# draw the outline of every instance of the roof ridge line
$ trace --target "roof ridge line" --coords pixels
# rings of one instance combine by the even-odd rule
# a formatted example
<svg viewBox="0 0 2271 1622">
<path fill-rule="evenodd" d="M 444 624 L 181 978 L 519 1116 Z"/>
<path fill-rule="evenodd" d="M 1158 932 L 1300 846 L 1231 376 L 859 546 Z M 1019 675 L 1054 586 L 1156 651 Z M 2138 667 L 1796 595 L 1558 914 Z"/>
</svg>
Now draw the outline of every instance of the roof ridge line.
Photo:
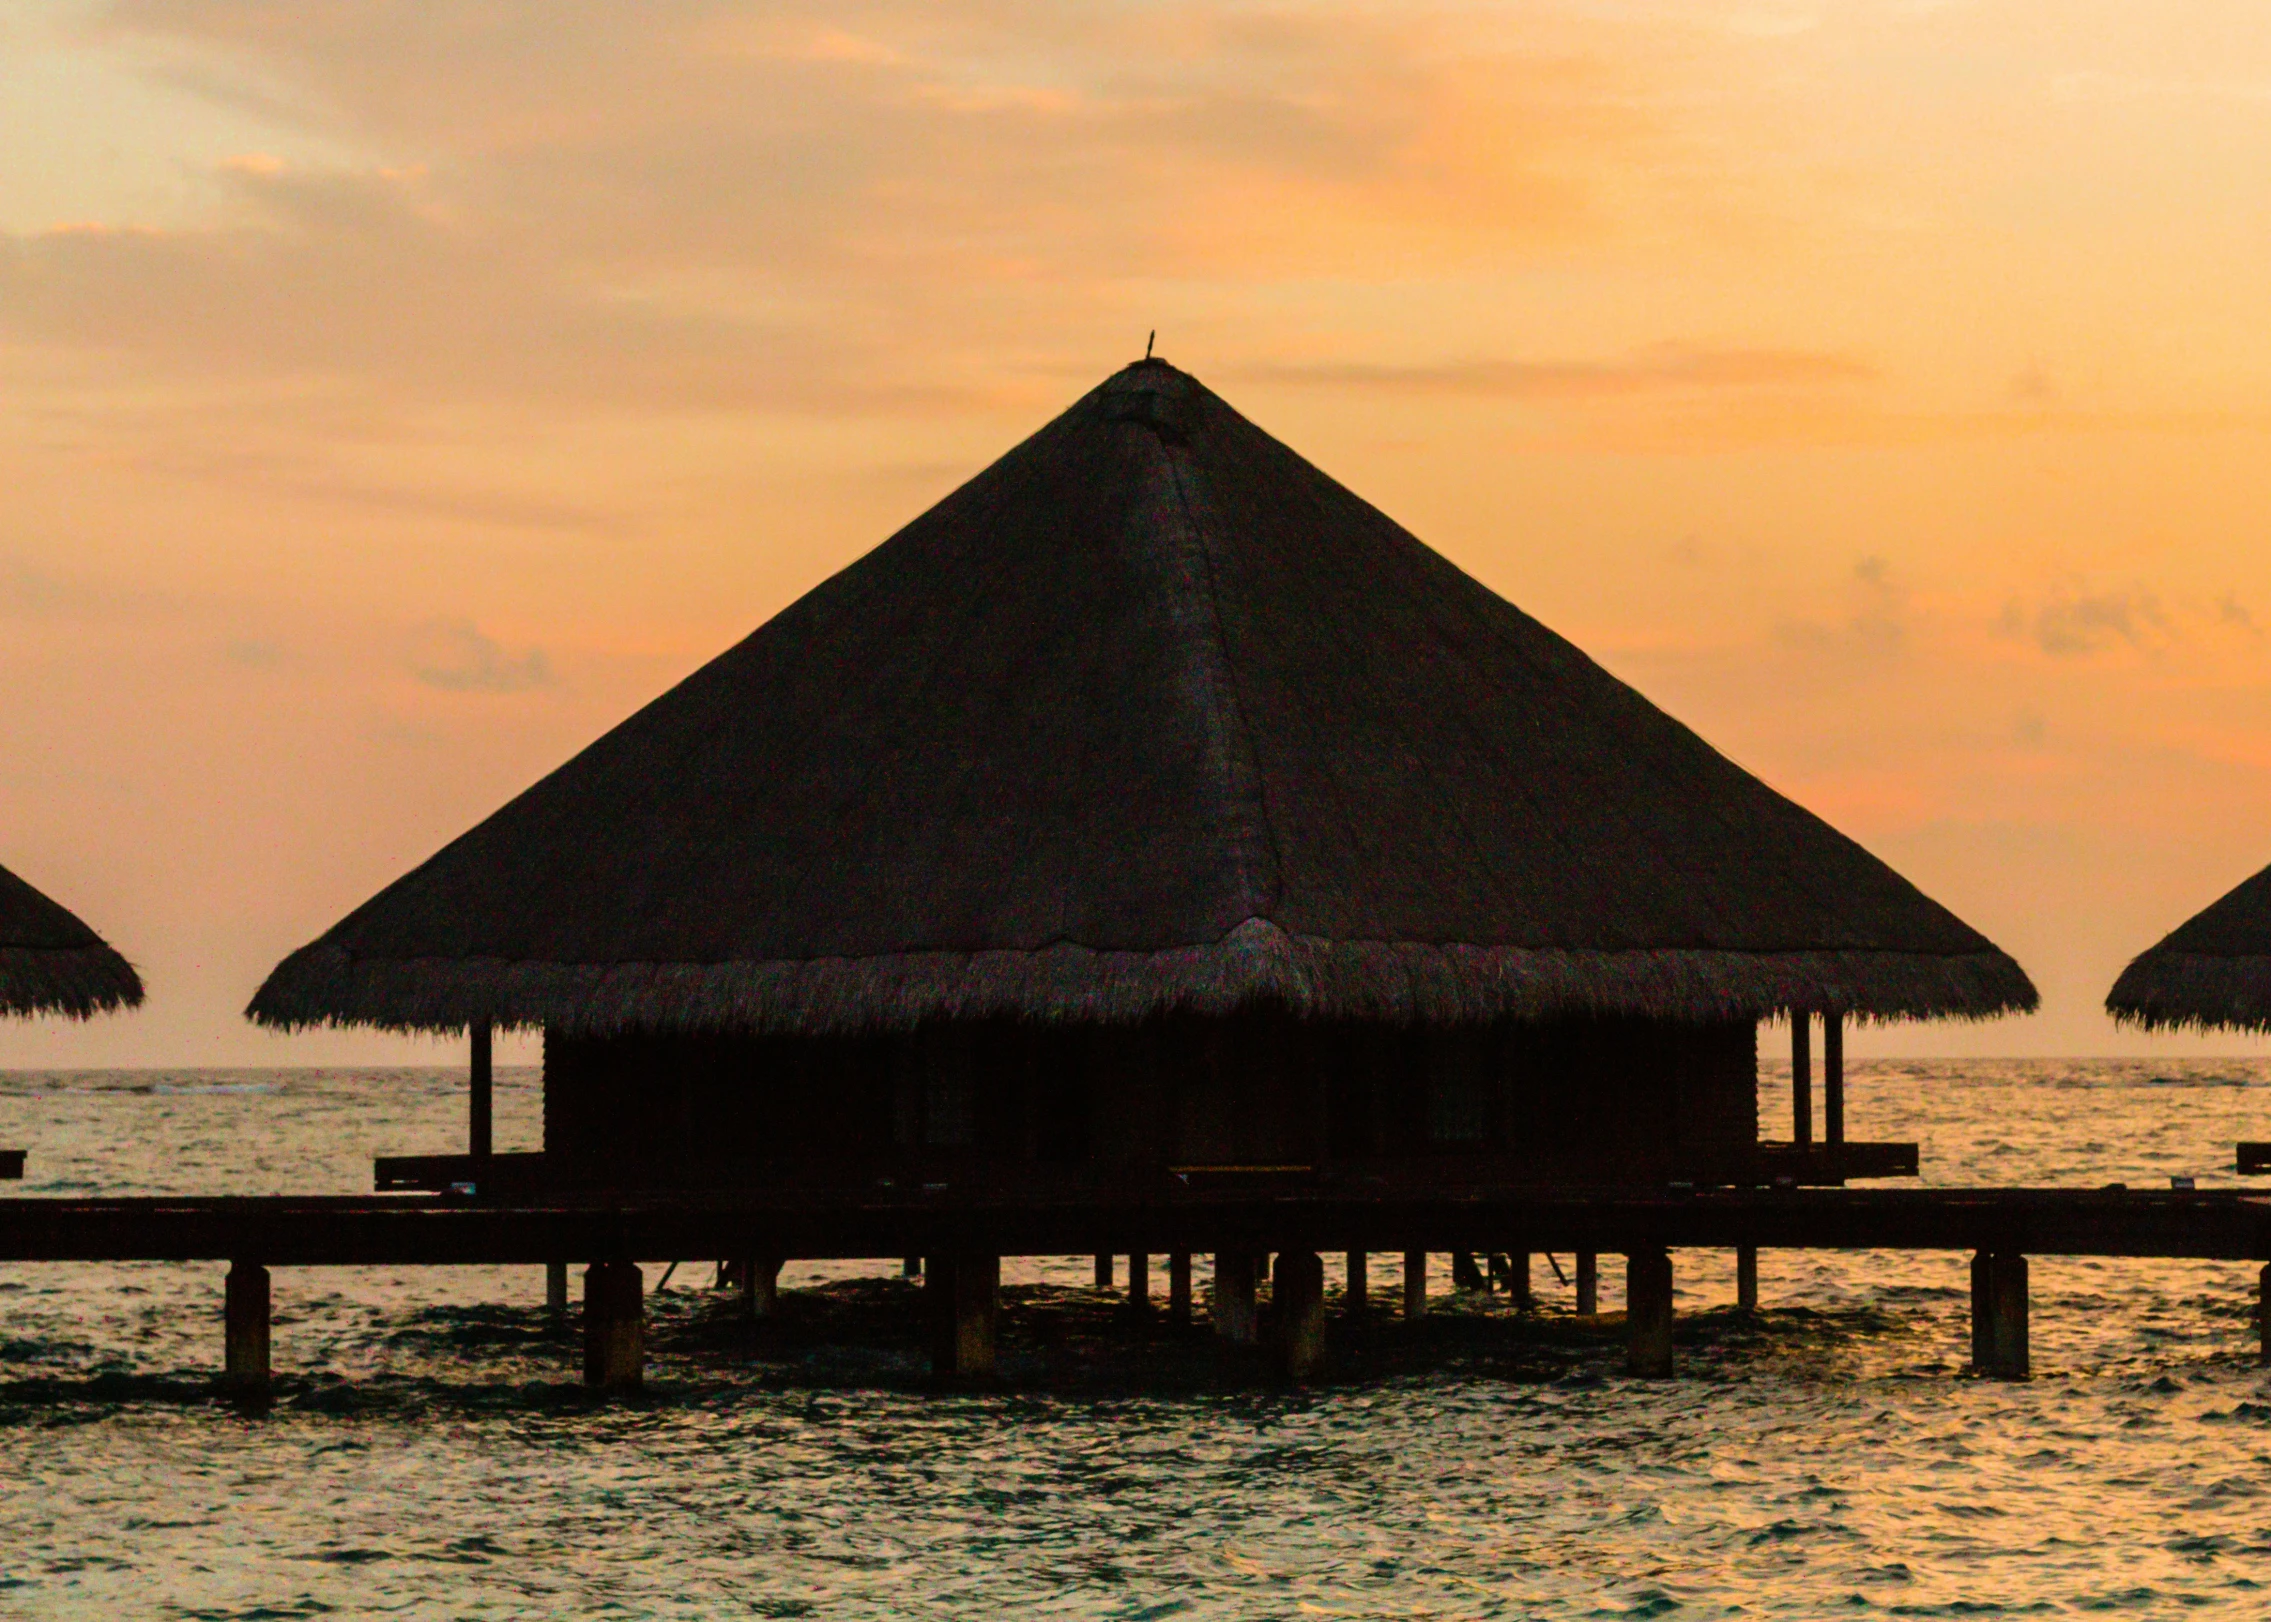
<svg viewBox="0 0 2271 1622">
<path fill-rule="evenodd" d="M 1277 903 L 1282 886 L 1281 858 L 1260 785 L 1260 772 L 1223 634 L 1211 532 L 1212 506 L 1196 487 L 1201 481 L 1186 446 L 1155 432 L 1151 437 L 1161 456 L 1181 521 L 1174 545 L 1176 582 L 1193 610 L 1198 635 L 1184 640 L 1192 662 L 1188 672 L 1205 723 L 1206 743 L 1217 787 L 1226 802 L 1225 847 L 1238 868 L 1239 903 L 1248 918 L 1266 919 Z"/>
</svg>

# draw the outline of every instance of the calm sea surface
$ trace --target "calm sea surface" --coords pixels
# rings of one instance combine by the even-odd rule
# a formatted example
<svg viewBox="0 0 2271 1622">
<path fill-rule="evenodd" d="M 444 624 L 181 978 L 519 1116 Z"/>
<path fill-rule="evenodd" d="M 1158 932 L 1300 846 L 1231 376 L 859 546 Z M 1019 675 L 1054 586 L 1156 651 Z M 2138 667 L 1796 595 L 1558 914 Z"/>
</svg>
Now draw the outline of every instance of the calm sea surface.
<svg viewBox="0 0 2271 1622">
<path fill-rule="evenodd" d="M 692 1258 L 655 1302 L 646 1395 L 606 1404 L 581 1396 L 573 1326 L 548 1320 L 538 1268 L 278 1270 L 275 1408 L 245 1416 L 206 1396 L 220 1350 L 218 1266 L 47 1266 L 0 1269 L 0 1617 L 592 1616 L 1655 1617 L 2271 1612 L 2271 1383 L 2252 1360 L 2249 1267 L 2173 1261 L 2034 1261 L 2032 1382 L 1967 1379 L 1966 1259 L 1958 1255 L 1766 1254 L 1761 1323 L 1735 1317 L 1728 1256 L 1677 1252 L 1683 1378 L 1628 1381 L 1613 1334 L 1568 1319 L 1569 1294 L 1540 1263 L 1541 1320 L 1525 1326 L 1479 1299 L 1430 1319 L 1424 1345 L 1394 1323 L 1337 1341 L 1344 1378 L 1303 1393 L 1275 1392 L 1218 1372 L 1206 1341 L 1131 1336 L 1083 1285 L 1086 1261 L 1013 1265 L 1006 1394 L 928 1394 L 895 1267 L 790 1268 L 783 1324 L 753 1335 L 732 1323 Z M 33 1150 L 23 1194 L 365 1191 L 371 1154 L 455 1147 L 462 1083 L 430 1070 L 0 1074 L 0 1142 Z M 1963 1062 L 1863 1064 L 1850 1081 L 1853 1136 L 1921 1138 L 1930 1183 L 2163 1185 L 2172 1172 L 2226 1183 L 2234 1139 L 2271 1136 L 2271 1063 Z M 501 1077 L 499 1147 L 535 1146 L 535 1077 Z"/>
</svg>

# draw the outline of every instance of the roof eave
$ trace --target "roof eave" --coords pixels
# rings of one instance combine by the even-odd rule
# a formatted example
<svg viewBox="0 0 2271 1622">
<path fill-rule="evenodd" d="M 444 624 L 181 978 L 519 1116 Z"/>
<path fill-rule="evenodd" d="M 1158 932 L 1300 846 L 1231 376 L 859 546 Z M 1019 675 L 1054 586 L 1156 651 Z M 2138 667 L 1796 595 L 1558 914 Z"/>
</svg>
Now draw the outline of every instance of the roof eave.
<svg viewBox="0 0 2271 1622">
<path fill-rule="evenodd" d="M 880 957 L 678 963 L 561 964 L 477 958 L 377 959 L 319 942 L 286 958 L 252 1001 L 247 1017 L 275 1028 L 352 1025 L 448 1033 L 478 1023 L 602 1034 L 633 1030 L 840 1032 L 904 1029 L 939 1019 L 1014 1018 L 1126 1023 L 1169 1012 L 1216 1014 L 1272 1003 L 1306 1016 L 1440 1024 L 1609 1014 L 1695 1021 L 1772 1017 L 1796 1008 L 1838 1013 L 1864 1021 L 1949 1018 L 1980 1019 L 2035 1009 L 2040 999 L 2018 964 L 1997 950 L 1951 955 L 1869 951 L 1574 950 L 1395 942 L 1337 942 L 1297 936 L 1252 919 L 1216 942 L 1149 952 L 1105 951 L 1065 944 L 1034 951 L 915 952 Z"/>
</svg>

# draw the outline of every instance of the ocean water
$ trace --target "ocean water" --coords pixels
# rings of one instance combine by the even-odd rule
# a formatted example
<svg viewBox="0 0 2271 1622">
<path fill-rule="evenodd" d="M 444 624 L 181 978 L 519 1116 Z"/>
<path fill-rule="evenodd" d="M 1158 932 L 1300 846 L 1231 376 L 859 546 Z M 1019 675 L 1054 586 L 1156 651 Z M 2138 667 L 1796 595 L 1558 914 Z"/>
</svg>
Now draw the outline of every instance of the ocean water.
<svg viewBox="0 0 2271 1622">
<path fill-rule="evenodd" d="M 1613 1326 L 1581 1323 L 1543 1260 L 1534 1320 L 1470 1296 L 1418 1326 L 1335 1327 L 1336 1376 L 1306 1391 L 1276 1390 L 1218 1362 L 1205 1337 L 1133 1329 L 1090 1290 L 1085 1258 L 1010 1264 L 1006 1391 L 953 1397 L 924 1390 L 907 1289 L 894 1265 L 790 1267 L 781 1323 L 754 1332 L 733 1321 L 703 1259 L 688 1259 L 654 1301 L 646 1394 L 598 1402 L 580 1392 L 575 1326 L 548 1317 L 538 1268 L 277 1270 L 276 1405 L 246 1414 L 209 1396 L 220 1345 L 218 1265 L 10 1266 L 0 1274 L 0 1617 L 1748 1617 L 2271 1614 L 2271 1380 L 2254 1361 L 2247 1265 L 2035 1259 L 2031 1382 L 1968 1378 L 1966 1258 L 1956 1254 L 1766 1253 L 1759 1319 L 1733 1315 L 1730 1257 L 1677 1252 L 1680 1379 L 1627 1380 Z M 461 1082 L 435 1070 L 0 1074 L 0 1142 L 33 1151 L 24 1193 L 362 1192 L 372 1153 L 451 1149 L 460 1138 Z M 2228 1183 L 2234 1139 L 2271 1136 L 2271 1063 L 1960 1062 L 1863 1063 L 1849 1079 L 1853 1136 L 1919 1138 L 1932 1184 Z M 533 1074 L 500 1077 L 499 1148 L 534 1147 L 538 1113 Z M 1393 1291 L 1396 1258 L 1374 1258 L 1374 1288 Z M 1603 1265 L 1604 1307 L 1619 1306 L 1617 1268 Z"/>
</svg>

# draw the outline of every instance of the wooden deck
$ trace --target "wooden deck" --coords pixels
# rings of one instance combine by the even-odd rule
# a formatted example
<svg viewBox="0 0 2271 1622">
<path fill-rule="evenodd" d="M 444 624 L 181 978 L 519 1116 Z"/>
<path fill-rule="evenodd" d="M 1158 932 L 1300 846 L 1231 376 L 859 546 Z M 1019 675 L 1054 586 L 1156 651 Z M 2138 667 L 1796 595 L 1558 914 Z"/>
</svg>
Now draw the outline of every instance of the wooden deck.
<svg viewBox="0 0 2271 1622">
<path fill-rule="evenodd" d="M 13 1196 L 0 1200 L 0 1262 L 139 1260 L 250 1260 L 273 1266 L 499 1264 L 767 1255 L 803 1259 L 895 1258 L 926 1254 L 1048 1255 L 1244 1251 L 1539 1251 L 1616 1253 L 1685 1248 L 1977 1250 L 2029 1254 L 2271 1260 L 2271 1195 L 2242 1190 L 1950 1189 L 1469 1190 L 1391 1199 L 1345 1190 L 1244 1195 L 1216 1189 L 1057 1205 L 962 1194 L 950 1187 L 896 1198 L 822 1203 L 739 1194 L 434 1197 L 427 1196 L 66 1198 Z"/>
<path fill-rule="evenodd" d="M 223 1388 L 252 1401 L 268 1395 L 272 1266 L 545 1264 L 549 1305 L 567 1307 L 569 1264 L 584 1264 L 585 1381 L 598 1388 L 636 1387 L 643 1375 L 643 1260 L 716 1259 L 735 1264 L 749 1316 L 765 1314 L 783 1260 L 924 1257 L 935 1372 L 946 1382 L 992 1379 L 1000 1258 L 1018 1255 L 1168 1256 L 1179 1269 L 1186 1312 L 1191 1255 L 1214 1256 L 1216 1332 L 1235 1344 L 1256 1340 L 1258 1258 L 1277 1256 L 1269 1337 L 1280 1373 L 1300 1380 L 1323 1366 L 1325 1328 L 1321 1252 L 1404 1252 L 1407 1316 L 1425 1313 L 1428 1254 L 1575 1252 L 1582 1303 L 1602 1252 L 1625 1256 L 1627 1369 L 1642 1376 L 1672 1373 L 1673 1252 L 1691 1247 L 1735 1249 L 1742 1306 L 1755 1305 L 1759 1249 L 1972 1251 L 1973 1367 L 1983 1374 L 2023 1377 L 2028 1371 L 2027 1260 L 2031 1254 L 2271 1260 L 2271 1197 L 2242 1190 L 1713 1188 L 1463 1189 L 1417 1194 L 1346 1186 L 1241 1188 L 1180 1179 L 1127 1195 L 1054 1200 L 942 1184 L 854 1199 L 773 1193 L 511 1193 L 511 1176 L 447 1196 L 0 1198 L 0 1262 L 226 1261 Z M 2258 1276 L 2258 1319 L 2271 1362 L 2271 1265 Z"/>
</svg>

